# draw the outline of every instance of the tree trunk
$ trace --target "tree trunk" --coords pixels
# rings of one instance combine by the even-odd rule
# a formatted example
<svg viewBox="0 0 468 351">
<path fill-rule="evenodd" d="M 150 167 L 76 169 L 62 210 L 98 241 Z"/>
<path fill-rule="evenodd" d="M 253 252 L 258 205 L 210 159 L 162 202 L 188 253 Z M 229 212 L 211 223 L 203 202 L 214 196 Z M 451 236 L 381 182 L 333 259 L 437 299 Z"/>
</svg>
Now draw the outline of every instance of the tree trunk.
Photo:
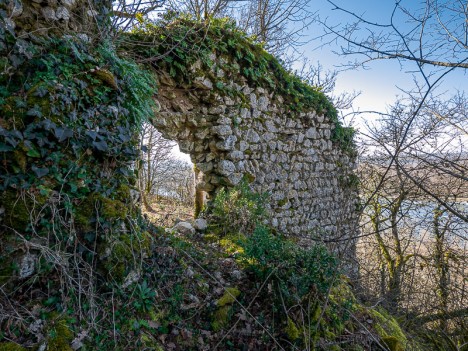
<svg viewBox="0 0 468 351">
<path fill-rule="evenodd" d="M 439 309 L 441 315 L 448 315 L 448 303 L 449 295 L 448 297 L 449 285 L 449 262 L 444 248 L 445 230 L 440 225 L 440 220 L 444 212 L 439 205 L 434 211 L 433 222 L 435 238 L 435 255 L 434 259 L 438 277 L 437 286 L 437 295 L 439 299 Z M 447 329 L 447 322 L 445 318 L 441 318 L 439 321 L 439 327 L 446 332 Z"/>
</svg>

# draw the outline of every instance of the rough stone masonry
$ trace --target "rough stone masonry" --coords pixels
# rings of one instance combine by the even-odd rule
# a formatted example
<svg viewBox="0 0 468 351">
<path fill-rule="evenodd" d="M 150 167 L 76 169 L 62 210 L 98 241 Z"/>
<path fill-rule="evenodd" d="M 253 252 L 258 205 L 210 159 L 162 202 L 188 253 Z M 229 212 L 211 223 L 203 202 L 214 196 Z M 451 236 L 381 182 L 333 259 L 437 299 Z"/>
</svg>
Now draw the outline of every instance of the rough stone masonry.
<svg viewBox="0 0 468 351">
<path fill-rule="evenodd" d="M 190 154 L 197 170 L 197 201 L 200 208 L 207 199 L 212 198 L 220 187 L 236 185 L 244 178 L 251 182 L 252 190 L 270 195 L 268 207 L 270 224 L 285 234 L 298 238 L 300 243 L 309 246 L 311 238 L 330 240 L 339 239 L 335 248 L 342 251 L 354 252 L 354 241 L 344 243 L 340 240 L 355 236 L 357 225 L 357 192 L 352 180 L 355 159 L 347 154 L 331 137 L 335 124 L 324 116 L 323 111 L 292 111 L 281 95 L 268 88 L 250 86 L 235 59 L 215 55 L 211 58 L 214 63 L 208 73 L 199 61 L 190 67 L 193 77 L 191 85 L 181 84 L 170 78 L 168 72 L 158 71 L 160 110 L 152 121 L 166 137 L 177 141 L 182 151 Z M 7 2 L 5 23 L 9 28 L 22 35 L 33 31 L 36 35 L 59 35 L 68 33 L 99 32 L 95 25 L 102 22 L 96 16 L 107 13 L 99 10 L 103 7 L 110 7 L 109 1 L 94 1 L 72 0 L 49 1 L 43 0 L 25 2 L 14 0 Z M 237 92 L 233 98 L 217 89 L 220 82 L 224 88 Z M 236 72 L 225 72 L 227 59 Z"/>
<path fill-rule="evenodd" d="M 301 244 L 310 245 L 311 238 L 340 239 L 355 236 L 357 220 L 357 192 L 355 186 L 350 186 L 355 160 L 342 150 L 331 138 L 334 123 L 328 120 L 322 113 L 314 111 L 296 112 L 288 110 L 281 97 L 264 88 L 251 88 L 241 73 L 227 83 L 225 88 L 237 91 L 236 97 L 224 96 L 216 88 L 217 81 L 225 77 L 223 69 L 224 60 L 213 56 L 212 60 L 216 63 L 209 74 L 201 73 L 197 64 L 191 69 L 195 77 L 191 86 L 179 86 L 166 72 L 159 72 L 159 97 L 160 109 L 153 122 L 165 137 L 177 141 L 182 152 L 189 153 L 196 168 L 197 201 L 204 201 L 215 196 L 217 189 L 224 186 L 235 186 L 244 178 L 250 181 L 253 191 L 270 194 L 268 208 L 271 225 L 283 233 L 298 238 Z M 353 244 L 339 242 L 335 248 L 353 251 Z"/>
</svg>

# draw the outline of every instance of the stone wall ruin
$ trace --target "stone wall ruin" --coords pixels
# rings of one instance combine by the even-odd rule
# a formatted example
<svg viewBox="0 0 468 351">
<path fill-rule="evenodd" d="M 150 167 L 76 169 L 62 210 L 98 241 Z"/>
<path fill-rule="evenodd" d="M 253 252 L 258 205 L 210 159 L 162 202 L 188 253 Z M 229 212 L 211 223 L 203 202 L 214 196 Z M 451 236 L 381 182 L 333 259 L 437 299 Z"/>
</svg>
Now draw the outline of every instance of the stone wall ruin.
<svg viewBox="0 0 468 351">
<path fill-rule="evenodd" d="M 197 169 L 197 204 L 213 197 L 219 187 L 236 185 L 244 178 L 250 181 L 254 191 L 271 194 L 268 209 L 273 227 L 286 234 L 299 238 L 306 243 L 313 233 L 327 239 L 353 237 L 357 220 L 356 210 L 357 194 L 353 179 L 354 160 L 332 137 L 336 122 L 327 117 L 325 112 L 311 109 L 294 109 L 281 90 L 274 84 L 252 84 L 252 79 L 246 76 L 244 69 L 256 70 L 256 56 L 268 57 L 267 53 L 231 28 L 219 29 L 215 34 L 201 24 L 187 24 L 182 20 L 161 29 L 169 44 L 179 49 L 180 39 L 186 40 L 186 47 L 202 53 L 211 44 L 214 51 L 223 46 L 222 52 L 212 54 L 210 67 L 198 60 L 193 64 L 177 57 L 176 51 L 169 47 L 162 47 L 161 59 L 171 54 L 180 66 L 187 66 L 190 83 L 177 79 L 167 65 L 161 65 L 160 61 L 150 60 L 159 78 L 158 99 L 160 110 L 152 122 L 167 138 L 178 141 L 181 151 L 189 153 Z M 60 35 L 66 33 L 99 32 L 95 24 L 108 22 L 98 16 L 107 14 L 100 9 L 109 5 L 108 1 L 92 1 L 93 7 L 82 0 L 70 1 L 40 1 L 32 2 L 10 1 L 5 9 L 8 14 L 6 25 L 22 36 L 32 30 L 39 35 Z M 148 39 L 150 44 L 141 46 L 135 45 L 122 49 L 147 58 L 152 55 L 151 48 L 162 45 L 152 38 L 150 33 L 139 33 L 136 42 Z M 285 72 L 275 72 L 274 58 L 267 58 L 271 79 L 284 78 Z M 252 55 L 246 62 L 245 56 Z M 174 36 L 180 26 L 178 36 Z M 241 52 L 243 47 L 249 50 Z"/>
<path fill-rule="evenodd" d="M 249 180 L 254 191 L 269 194 L 268 210 L 270 215 L 270 224 L 284 234 L 298 238 L 300 243 L 308 245 L 312 236 L 330 239 L 352 237 L 356 231 L 357 213 L 357 196 L 356 187 L 351 185 L 353 177 L 354 157 L 343 151 L 337 143 L 332 140 L 332 132 L 336 125 L 321 113 L 312 110 L 300 112 L 293 112 L 280 95 L 266 88 L 249 86 L 246 78 L 239 74 L 227 81 L 223 79 L 226 88 L 233 90 L 237 94 L 225 95 L 216 89 L 217 81 L 227 76 L 223 68 L 224 60 L 213 57 L 215 64 L 209 73 L 196 76 L 191 85 L 180 85 L 165 72 L 158 71 L 159 87 L 158 100 L 160 108 L 152 123 L 168 138 L 177 141 L 181 151 L 190 155 L 198 173 L 196 184 L 199 201 L 201 192 L 209 199 L 214 197 L 218 188 L 235 186 L 244 178 Z M 191 69 L 194 75 L 201 73 L 195 64 Z"/>
</svg>

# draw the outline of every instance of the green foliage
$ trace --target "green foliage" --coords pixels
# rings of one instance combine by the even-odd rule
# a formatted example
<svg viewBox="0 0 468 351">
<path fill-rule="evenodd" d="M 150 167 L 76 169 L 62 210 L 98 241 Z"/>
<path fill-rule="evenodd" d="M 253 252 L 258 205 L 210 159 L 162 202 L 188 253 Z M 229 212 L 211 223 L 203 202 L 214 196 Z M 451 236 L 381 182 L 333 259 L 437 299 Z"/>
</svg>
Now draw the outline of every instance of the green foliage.
<svg viewBox="0 0 468 351">
<path fill-rule="evenodd" d="M 185 14 L 163 18 L 155 22 L 141 21 L 141 27 L 132 32 L 123 34 L 122 50 L 142 58 L 151 60 L 153 66 L 160 68 L 167 72 L 181 84 L 186 86 L 191 84 L 201 71 L 203 76 L 211 76 L 216 90 L 223 95 L 234 95 L 242 97 L 240 92 L 226 88 L 225 81 L 240 74 L 247 79 L 250 86 L 266 88 L 284 99 L 283 105 L 287 106 L 290 111 L 307 111 L 312 110 L 325 115 L 335 126 L 332 138 L 347 152 L 354 152 L 354 129 L 343 127 L 339 121 L 337 111 L 326 95 L 321 92 L 319 88 L 308 85 L 299 77 L 293 73 L 285 70 L 280 61 L 264 50 L 262 46 L 236 27 L 235 21 L 228 18 L 210 18 L 203 22 L 197 21 Z M 222 68 L 227 73 L 223 80 L 210 71 L 213 66 L 211 53 L 215 53 L 225 61 Z M 194 65 L 202 66 L 195 72 L 190 68 Z"/>
<path fill-rule="evenodd" d="M 331 138 L 339 144 L 342 150 L 352 156 L 356 156 L 356 145 L 354 139 L 356 132 L 355 128 L 349 127 L 343 127 L 340 122 L 336 122 L 332 134 Z"/>
<path fill-rule="evenodd" d="M 285 238 L 271 234 L 267 228 L 262 226 L 258 226 L 252 235 L 248 237 L 244 245 L 244 260 L 249 263 L 251 268 L 260 279 L 264 279 L 271 275 L 277 280 L 277 285 L 284 297 L 288 298 L 301 300 L 306 297 L 309 293 L 318 291 L 323 294 L 327 293 L 331 286 L 337 270 L 337 262 L 335 258 L 327 252 L 326 248 L 318 245 L 310 248 L 303 248 Z"/>
<path fill-rule="evenodd" d="M 142 125 L 142 122 L 151 118 L 154 113 L 154 102 L 153 97 L 156 93 L 155 81 L 151 73 L 142 69 L 134 61 L 122 59 L 118 55 L 111 43 L 106 43 L 99 47 L 97 51 L 102 57 L 102 59 L 120 75 L 119 79 L 116 83 L 125 87 L 125 92 L 126 96 L 123 100 L 123 107 L 128 111 L 128 115 L 131 119 L 131 124 L 138 128 Z"/>
<path fill-rule="evenodd" d="M 224 188 L 219 190 L 213 202 L 210 206 L 210 214 L 217 227 L 225 234 L 230 233 L 250 233 L 263 218 L 266 214 L 265 209 L 265 205 L 268 195 L 266 194 L 259 194 L 252 192 L 247 181 L 243 180 L 240 184 L 235 187 L 228 190 Z"/>
<path fill-rule="evenodd" d="M 5 205 L 4 217 L 9 227 L 22 233 L 29 239 L 35 235 L 50 240 L 47 244 L 57 250 L 68 251 L 77 233 L 79 240 L 75 249 L 92 262 L 96 242 L 104 243 L 114 227 L 120 227 L 132 209 L 129 195 L 130 189 L 137 180 L 131 165 L 138 157 L 138 131 L 143 120 L 151 117 L 153 104 L 152 96 L 155 92 L 154 81 L 151 74 L 145 73 L 134 63 L 120 58 L 109 43 L 102 43 L 94 48 L 88 43 L 74 37 L 54 38 L 35 38 L 27 42 L 14 36 L 13 32 L 0 32 L 0 49 L 5 65 L 0 78 L 0 198 Z M 96 234 L 96 228 L 102 228 L 101 236 Z M 2 228 L 2 232 L 9 232 L 8 228 Z"/>
<path fill-rule="evenodd" d="M 134 306 L 137 310 L 138 311 L 149 311 L 153 305 L 156 294 L 153 288 L 149 287 L 146 281 L 146 280 L 142 282 L 144 283 L 138 284 L 136 291 L 136 298 L 134 302 Z"/>
</svg>

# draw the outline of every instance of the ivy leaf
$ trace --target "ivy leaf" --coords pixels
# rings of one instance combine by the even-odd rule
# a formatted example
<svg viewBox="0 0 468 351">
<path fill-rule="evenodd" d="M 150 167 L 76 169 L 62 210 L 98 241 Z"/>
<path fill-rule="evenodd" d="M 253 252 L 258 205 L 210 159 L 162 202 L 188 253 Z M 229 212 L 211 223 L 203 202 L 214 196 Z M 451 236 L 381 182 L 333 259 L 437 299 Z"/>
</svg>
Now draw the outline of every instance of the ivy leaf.
<svg viewBox="0 0 468 351">
<path fill-rule="evenodd" d="M 43 97 L 49 93 L 48 89 L 44 86 L 42 85 L 38 87 L 34 94 L 34 96 Z"/>
<path fill-rule="evenodd" d="M 17 130 L 11 130 L 9 133 L 13 136 L 21 140 L 23 140 L 23 136 L 21 132 Z"/>
<path fill-rule="evenodd" d="M 33 172 L 35 173 L 38 178 L 40 178 L 48 174 L 49 173 L 49 169 L 47 168 L 40 168 L 33 165 L 32 168 Z"/>
<path fill-rule="evenodd" d="M 27 156 L 35 158 L 40 158 L 41 156 L 39 152 L 34 148 L 30 148 L 27 153 Z"/>
<path fill-rule="evenodd" d="M 67 139 L 73 136 L 73 130 L 70 129 L 65 127 L 57 127 L 56 129 L 55 127 L 54 133 L 59 142 L 62 142 Z"/>
<path fill-rule="evenodd" d="M 29 116 L 36 117 L 40 117 L 42 116 L 42 112 L 41 111 L 37 105 L 34 106 L 34 107 L 29 110 L 28 110 L 26 114 Z"/>
<path fill-rule="evenodd" d="M 49 131 L 56 128 L 56 124 L 55 123 L 48 119 L 47 119 L 43 121 L 43 126 L 45 130 Z"/>
<path fill-rule="evenodd" d="M 90 137 L 93 141 L 95 140 L 98 134 L 97 132 L 90 130 L 85 133 L 85 134 Z"/>
<path fill-rule="evenodd" d="M 9 56 L 11 64 L 16 68 L 18 67 L 25 61 L 23 57 L 14 54 Z"/>
<path fill-rule="evenodd" d="M 102 151 L 104 152 L 108 150 L 108 146 L 106 142 L 104 141 L 94 141 L 92 144 L 94 147 L 100 151 Z"/>
<path fill-rule="evenodd" d="M 6 152 L 14 150 L 13 147 L 10 146 L 3 143 L 0 143 L 0 152 Z"/>
<path fill-rule="evenodd" d="M 70 188 L 72 193 L 76 193 L 76 192 L 78 189 L 77 185 L 73 182 L 72 182 L 70 183 L 69 184 Z"/>
<path fill-rule="evenodd" d="M 15 148 L 16 148 L 16 147 L 19 143 L 19 142 L 12 138 L 8 137 L 5 138 L 5 139 L 7 143 L 8 143 Z"/>
</svg>

